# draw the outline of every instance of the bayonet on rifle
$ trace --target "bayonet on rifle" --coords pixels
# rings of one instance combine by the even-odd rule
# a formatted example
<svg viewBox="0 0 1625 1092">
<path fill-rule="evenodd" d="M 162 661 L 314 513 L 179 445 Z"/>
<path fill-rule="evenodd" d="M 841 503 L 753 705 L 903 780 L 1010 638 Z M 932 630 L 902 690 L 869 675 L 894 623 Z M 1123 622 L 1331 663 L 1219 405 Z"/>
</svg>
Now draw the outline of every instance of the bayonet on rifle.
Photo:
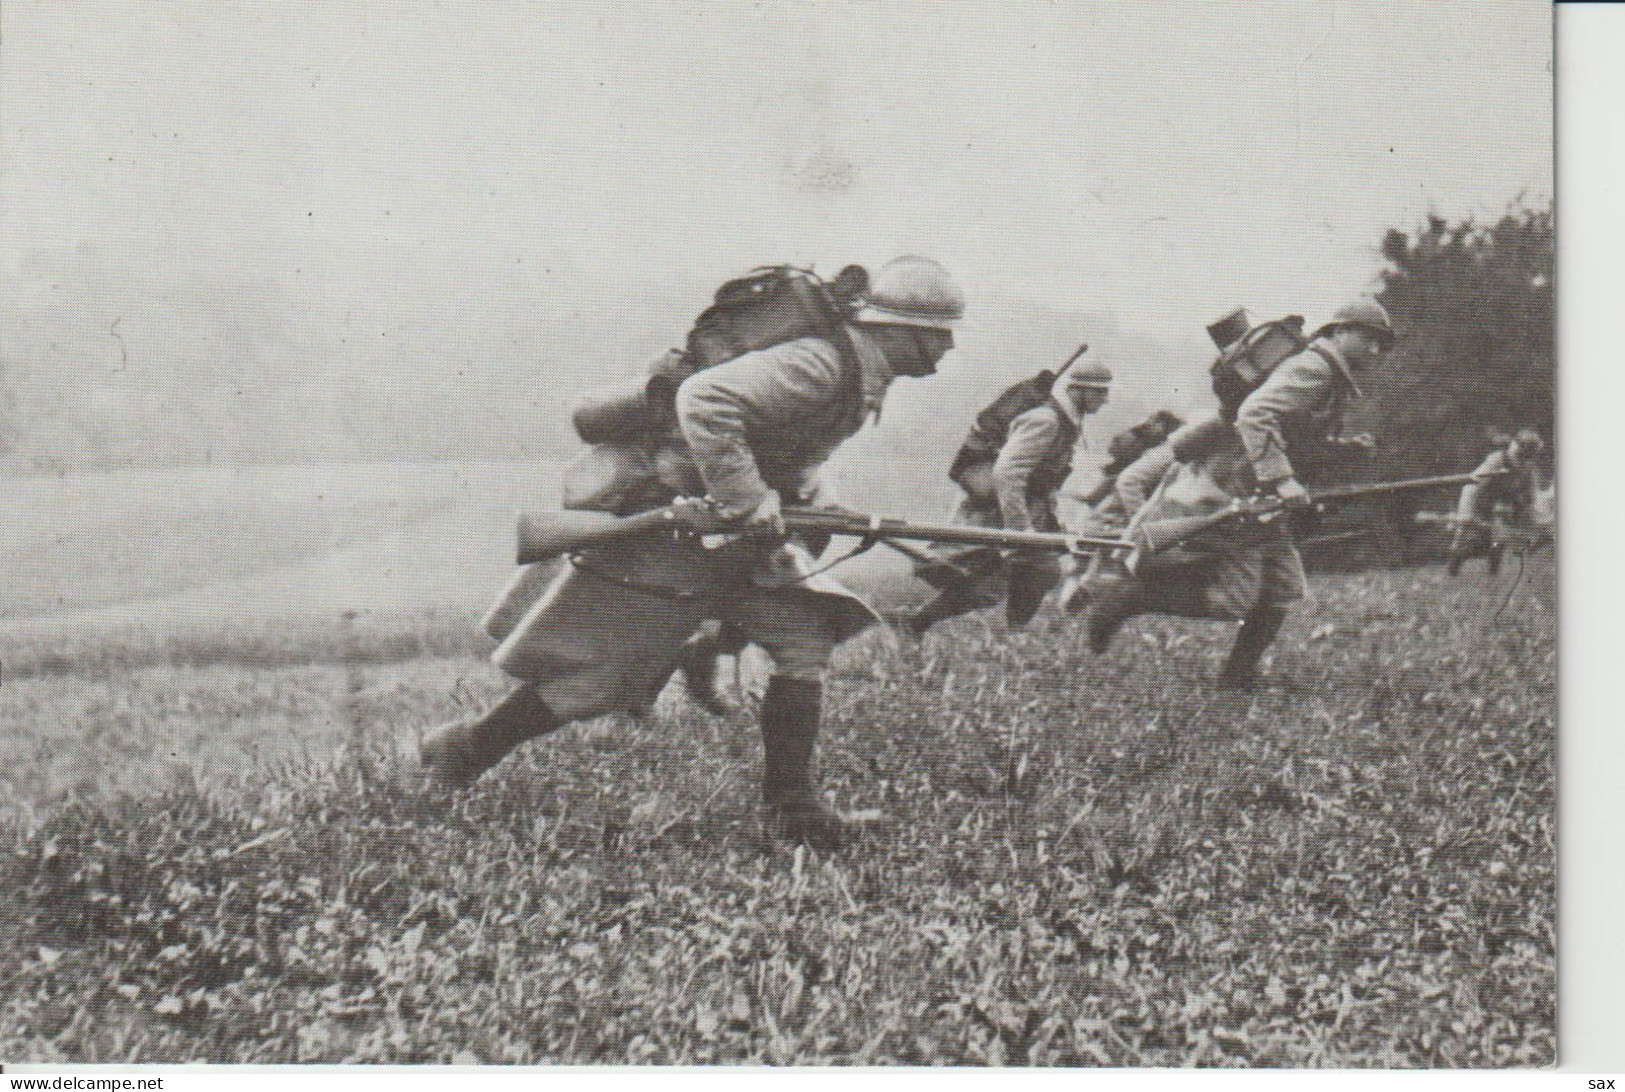
<svg viewBox="0 0 1625 1092">
<path fill-rule="evenodd" d="M 1148 522 L 1135 528 L 1136 556 L 1155 555 L 1182 545 L 1206 530 L 1234 521 L 1247 520 L 1266 525 L 1291 512 L 1277 497 L 1261 495 L 1246 499 L 1237 498 L 1229 505 L 1213 513 Z M 1368 496 L 1389 494 L 1412 490 L 1480 482 L 1510 471 L 1495 471 L 1487 473 L 1470 473 L 1337 487 L 1311 493 L 1307 510 L 1320 511 L 1337 502 Z"/>
</svg>

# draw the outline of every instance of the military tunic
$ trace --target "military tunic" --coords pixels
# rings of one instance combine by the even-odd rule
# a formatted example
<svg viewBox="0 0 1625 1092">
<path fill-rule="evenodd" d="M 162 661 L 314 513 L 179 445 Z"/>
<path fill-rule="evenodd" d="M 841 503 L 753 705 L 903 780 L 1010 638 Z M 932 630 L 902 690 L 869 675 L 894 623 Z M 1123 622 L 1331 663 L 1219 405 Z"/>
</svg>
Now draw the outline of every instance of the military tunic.
<svg viewBox="0 0 1625 1092">
<path fill-rule="evenodd" d="M 571 558 L 502 641 L 492 658 L 508 674 L 534 684 L 541 698 L 563 720 L 646 707 L 676 667 L 680 647 L 702 621 L 714 618 L 732 626 L 768 652 L 781 676 L 819 679 L 834 646 L 877 620 L 874 610 L 827 575 L 803 578 L 812 564 L 808 551 L 794 543 L 775 547 L 740 540 L 712 549 L 690 539 L 647 538 L 597 547 Z M 879 405 L 892 376 L 884 357 L 859 328 L 849 327 L 851 354 L 823 339 L 805 338 L 754 352 L 696 373 L 679 387 L 675 407 L 688 455 L 711 497 L 731 516 L 749 512 L 773 489 L 789 504 L 816 495 L 818 469 Z"/>
<path fill-rule="evenodd" d="M 1536 484 L 1532 465 L 1524 462 L 1514 461 L 1504 449 L 1490 452 L 1474 472 L 1484 480 L 1469 483 L 1462 488 L 1457 509 L 1457 518 L 1464 523 L 1487 520 L 1493 515 L 1496 504 L 1508 505 L 1516 519 L 1527 519 L 1536 506 Z"/>
<path fill-rule="evenodd" d="M 1123 531 L 1132 518 L 1146 503 L 1174 461 L 1173 448 L 1165 442 L 1144 452 L 1115 476 L 1106 495 L 1068 528 L 1071 532 L 1093 536 L 1107 536 Z"/>
<path fill-rule="evenodd" d="M 954 513 L 954 522 L 975 526 L 1021 530 L 1053 531 L 1059 529 L 1054 496 L 1070 475 L 1081 430 L 1053 398 L 1015 417 L 994 461 L 967 469 L 959 478 L 966 491 Z M 1008 590 L 1008 573 L 997 552 L 984 547 L 938 549 L 932 552 L 949 564 L 920 564 L 915 573 L 938 588 L 958 583 L 976 605 L 991 606 L 1003 599 Z M 1047 558 L 1029 563 L 1032 578 L 1051 585 L 1060 578 L 1059 565 Z M 969 585 L 962 584 L 966 570 L 974 575 Z"/>
</svg>

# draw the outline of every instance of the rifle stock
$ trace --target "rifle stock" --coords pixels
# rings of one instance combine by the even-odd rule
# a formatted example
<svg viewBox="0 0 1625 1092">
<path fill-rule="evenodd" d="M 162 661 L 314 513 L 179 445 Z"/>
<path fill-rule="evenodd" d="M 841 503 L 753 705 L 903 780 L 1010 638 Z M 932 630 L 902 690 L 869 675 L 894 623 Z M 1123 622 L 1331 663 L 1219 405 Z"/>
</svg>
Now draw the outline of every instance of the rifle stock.
<svg viewBox="0 0 1625 1092">
<path fill-rule="evenodd" d="M 1250 513 L 1249 509 L 1239 502 L 1212 513 L 1145 522 L 1135 529 L 1134 535 L 1141 549 L 1146 553 L 1155 554 L 1183 544 L 1203 532 Z"/>
</svg>

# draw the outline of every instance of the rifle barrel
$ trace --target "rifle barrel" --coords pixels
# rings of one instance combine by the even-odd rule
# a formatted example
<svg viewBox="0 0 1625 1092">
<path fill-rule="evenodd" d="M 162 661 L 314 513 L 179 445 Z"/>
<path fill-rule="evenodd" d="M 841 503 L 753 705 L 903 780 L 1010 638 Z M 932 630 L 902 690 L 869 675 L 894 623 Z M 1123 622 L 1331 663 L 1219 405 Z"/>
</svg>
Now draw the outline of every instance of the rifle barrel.
<svg viewBox="0 0 1625 1092">
<path fill-rule="evenodd" d="M 1247 518 L 1268 519 L 1283 510 L 1271 500 L 1264 509 L 1249 503 L 1239 503 L 1204 517 L 1178 518 L 1141 525 L 1140 532 L 1148 551 L 1155 553 L 1182 545 L 1202 532 L 1231 520 Z M 1408 490 L 1465 484 L 1510 472 L 1496 471 L 1489 474 L 1470 473 L 1349 486 L 1318 491 L 1309 496 L 1312 504 Z M 1168 526 L 1171 533 L 1169 539 L 1158 541 L 1162 526 Z"/>
<path fill-rule="evenodd" d="M 1132 549 L 1133 544 L 1124 539 L 947 524 L 915 523 L 900 519 L 824 509 L 788 508 L 781 514 L 788 529 L 858 537 L 896 544 L 905 540 L 1006 549 L 1083 554 L 1099 550 Z M 703 508 L 697 511 L 680 503 L 623 517 L 607 513 L 575 511 L 520 513 L 518 563 L 526 564 L 584 548 L 640 536 L 687 531 L 694 534 L 726 534 L 739 530 L 736 524 L 711 517 Z M 924 555 L 915 550 L 898 547 L 921 561 Z"/>
<path fill-rule="evenodd" d="M 1087 352 L 1090 345 L 1086 342 L 1081 344 L 1066 360 L 1056 373 L 1057 378 L 1065 374 L 1078 359 Z"/>
<path fill-rule="evenodd" d="M 1462 485 L 1509 473 L 1503 470 L 1484 474 L 1472 473 L 1439 476 L 1390 482 L 1380 482 L 1334 488 L 1316 492 L 1312 496 L 1312 500 L 1317 501 L 1343 499 L 1380 493 L 1456 485 Z"/>
<path fill-rule="evenodd" d="M 1057 532 L 1038 532 L 979 527 L 957 524 L 919 523 L 887 517 L 874 517 L 817 510 L 792 508 L 784 511 L 785 526 L 797 529 L 887 540 L 894 539 L 1001 548 L 1077 553 L 1098 549 L 1129 549 L 1133 545 L 1124 539 L 1079 535 Z"/>
</svg>

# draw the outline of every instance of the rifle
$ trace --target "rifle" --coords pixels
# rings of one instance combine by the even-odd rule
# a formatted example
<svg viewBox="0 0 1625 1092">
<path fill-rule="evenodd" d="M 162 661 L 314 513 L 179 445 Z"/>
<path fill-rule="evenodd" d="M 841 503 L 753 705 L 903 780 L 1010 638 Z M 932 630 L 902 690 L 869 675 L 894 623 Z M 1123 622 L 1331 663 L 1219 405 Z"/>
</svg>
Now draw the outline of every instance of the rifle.
<svg viewBox="0 0 1625 1092">
<path fill-rule="evenodd" d="M 518 564 L 530 564 L 597 545 L 662 534 L 702 538 L 739 533 L 738 523 L 722 518 L 710 504 L 702 500 L 681 499 L 667 506 L 628 516 L 585 510 L 557 510 L 521 513 L 518 523 Z M 786 530 L 849 536 L 868 541 L 913 541 L 989 547 L 1005 550 L 1086 554 L 1102 549 L 1128 550 L 1134 545 L 1125 539 L 1046 532 L 1008 530 L 955 524 L 921 523 L 836 509 L 791 507 L 782 512 Z"/>
<path fill-rule="evenodd" d="M 1276 497 L 1256 496 L 1248 499 L 1237 498 L 1229 505 L 1215 512 L 1196 516 L 1180 517 L 1143 524 L 1136 529 L 1137 555 L 1157 554 L 1178 547 L 1206 530 L 1235 520 L 1248 519 L 1265 524 L 1272 522 L 1288 512 L 1286 508 Z M 1366 496 L 1392 494 L 1405 491 L 1472 483 L 1511 472 L 1495 471 L 1488 474 L 1471 473 L 1430 477 L 1332 488 L 1310 494 L 1309 511 L 1322 511 L 1337 503 Z"/>
<path fill-rule="evenodd" d="M 1057 379 L 1064 375 L 1077 360 L 1088 351 L 1090 345 L 1086 342 L 1081 344 L 1067 359 L 1055 373 Z"/>
</svg>

